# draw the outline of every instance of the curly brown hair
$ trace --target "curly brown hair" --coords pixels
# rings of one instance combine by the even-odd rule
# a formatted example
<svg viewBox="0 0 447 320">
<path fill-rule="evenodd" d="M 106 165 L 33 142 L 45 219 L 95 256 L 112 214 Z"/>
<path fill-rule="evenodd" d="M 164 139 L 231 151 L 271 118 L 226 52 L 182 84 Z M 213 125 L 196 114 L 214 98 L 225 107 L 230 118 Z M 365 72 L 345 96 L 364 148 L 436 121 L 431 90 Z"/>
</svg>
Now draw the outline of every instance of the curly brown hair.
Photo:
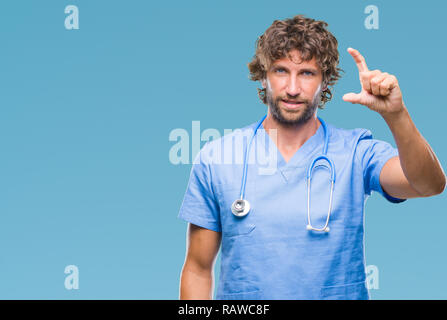
<svg viewBox="0 0 447 320">
<path fill-rule="evenodd" d="M 292 18 L 281 20 L 275 20 L 271 26 L 256 41 L 256 52 L 252 60 L 248 65 L 250 73 L 249 78 L 254 81 L 266 79 L 267 71 L 276 60 L 286 57 L 290 57 L 289 51 L 296 49 L 300 52 L 302 61 L 309 61 L 315 56 L 318 65 L 322 71 L 323 81 L 327 87 L 322 93 L 320 109 L 324 109 L 324 104 L 332 98 L 332 93 L 329 87 L 334 85 L 340 77 L 340 71 L 345 72 L 338 67 L 339 61 L 338 43 L 336 39 L 326 28 L 329 25 L 323 21 L 317 21 L 311 18 L 307 18 L 303 15 L 297 15 Z M 264 104 L 267 104 L 266 93 L 266 88 L 257 88 L 259 97 Z"/>
</svg>

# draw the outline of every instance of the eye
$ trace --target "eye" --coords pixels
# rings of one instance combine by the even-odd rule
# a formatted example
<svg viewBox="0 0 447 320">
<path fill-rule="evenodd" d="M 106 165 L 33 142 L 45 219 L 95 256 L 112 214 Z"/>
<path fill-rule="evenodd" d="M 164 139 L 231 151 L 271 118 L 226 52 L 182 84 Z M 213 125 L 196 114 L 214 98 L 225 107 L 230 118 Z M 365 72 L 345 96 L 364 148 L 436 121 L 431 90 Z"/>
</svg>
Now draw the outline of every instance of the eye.
<svg viewBox="0 0 447 320">
<path fill-rule="evenodd" d="M 281 73 L 285 72 L 285 69 L 283 68 L 276 68 L 275 71 L 277 73 Z"/>
<path fill-rule="evenodd" d="M 307 73 L 309 75 L 314 75 L 314 73 L 310 71 L 303 71 L 303 73 Z"/>
</svg>

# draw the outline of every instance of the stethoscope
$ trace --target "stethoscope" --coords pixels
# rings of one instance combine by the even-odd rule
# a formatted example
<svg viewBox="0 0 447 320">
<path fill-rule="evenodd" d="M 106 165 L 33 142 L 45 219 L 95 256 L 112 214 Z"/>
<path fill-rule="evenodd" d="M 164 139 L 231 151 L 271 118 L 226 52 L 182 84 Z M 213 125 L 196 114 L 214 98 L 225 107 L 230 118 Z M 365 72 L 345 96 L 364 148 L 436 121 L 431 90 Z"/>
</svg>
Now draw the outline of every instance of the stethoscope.
<svg viewBox="0 0 447 320">
<path fill-rule="evenodd" d="M 320 121 L 324 131 L 324 140 L 323 153 L 314 157 L 307 171 L 307 224 L 306 229 L 309 230 L 324 232 L 329 232 L 328 222 L 330 218 L 332 203 L 335 180 L 335 167 L 331 159 L 327 157 L 327 153 L 329 138 L 327 131 L 326 123 L 318 116 L 319 121 Z M 331 175 L 330 179 L 331 183 L 329 207 L 325 224 L 322 228 L 316 228 L 312 226 L 310 214 L 310 202 L 311 180 L 312 172 L 316 163 L 321 160 L 323 160 L 327 162 Z M 249 212 L 251 207 L 248 200 L 244 199 L 247 176 L 247 161 L 252 142 L 255 136 L 257 131 L 266 117 L 266 114 L 257 124 L 248 144 L 247 147 L 244 158 L 243 173 L 240 193 L 240 197 L 234 201 L 231 207 L 232 213 L 237 217 L 241 217 L 246 216 Z"/>
</svg>

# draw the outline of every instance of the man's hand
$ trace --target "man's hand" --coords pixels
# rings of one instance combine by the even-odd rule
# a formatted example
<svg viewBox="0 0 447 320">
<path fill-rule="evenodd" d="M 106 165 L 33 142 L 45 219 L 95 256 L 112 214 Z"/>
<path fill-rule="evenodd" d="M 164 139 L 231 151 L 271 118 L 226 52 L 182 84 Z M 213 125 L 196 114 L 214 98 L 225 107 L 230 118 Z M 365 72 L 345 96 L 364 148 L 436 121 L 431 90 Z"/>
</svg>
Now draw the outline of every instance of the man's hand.
<svg viewBox="0 0 447 320">
<path fill-rule="evenodd" d="M 384 115 L 397 113 L 401 111 L 405 108 L 403 103 L 402 94 L 396 77 L 387 73 L 383 73 L 379 70 L 369 71 L 364 58 L 357 50 L 348 47 L 348 51 L 354 59 L 359 71 L 359 76 L 362 88 L 361 92 L 357 94 L 353 93 L 348 93 L 343 96 L 344 101 L 367 106 L 368 108 L 377 112 L 384 116 Z"/>
<path fill-rule="evenodd" d="M 416 197 L 437 195 L 442 192 L 446 185 L 446 176 L 436 156 L 428 143 L 416 128 L 404 104 L 401 91 L 396 77 L 387 73 L 383 73 L 379 70 L 369 71 L 364 58 L 356 49 L 347 48 L 357 65 L 362 89 L 360 93 L 348 93 L 343 96 L 344 101 L 364 105 L 382 115 L 393 135 L 399 152 L 399 157 L 392 158 L 386 162 L 380 174 L 380 183 L 383 189 L 390 195 L 396 198 L 404 199 Z"/>
</svg>

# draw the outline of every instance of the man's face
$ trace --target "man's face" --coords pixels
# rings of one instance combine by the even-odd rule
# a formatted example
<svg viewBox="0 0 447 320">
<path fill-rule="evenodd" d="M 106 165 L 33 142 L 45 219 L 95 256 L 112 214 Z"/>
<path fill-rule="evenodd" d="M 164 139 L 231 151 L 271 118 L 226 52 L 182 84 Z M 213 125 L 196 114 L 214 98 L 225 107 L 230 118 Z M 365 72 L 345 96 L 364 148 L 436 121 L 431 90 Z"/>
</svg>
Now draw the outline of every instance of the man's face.
<svg viewBox="0 0 447 320">
<path fill-rule="evenodd" d="M 307 122 L 315 113 L 315 111 L 321 101 L 321 97 L 322 91 L 326 89 L 322 82 L 322 75 L 314 56 L 309 62 L 301 61 L 298 49 L 290 51 L 292 61 L 287 57 L 276 60 L 267 72 L 267 80 L 262 82 L 266 90 L 267 103 L 274 119 L 280 123 L 287 126 L 296 126 Z"/>
</svg>

